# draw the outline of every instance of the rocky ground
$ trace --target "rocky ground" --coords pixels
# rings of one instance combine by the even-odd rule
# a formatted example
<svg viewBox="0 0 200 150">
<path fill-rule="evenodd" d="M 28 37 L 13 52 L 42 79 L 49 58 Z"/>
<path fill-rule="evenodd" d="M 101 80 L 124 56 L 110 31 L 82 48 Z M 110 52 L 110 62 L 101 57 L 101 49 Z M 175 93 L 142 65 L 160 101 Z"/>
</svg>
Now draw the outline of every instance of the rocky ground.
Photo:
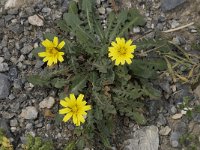
<svg viewBox="0 0 200 150">
<path fill-rule="evenodd" d="M 44 89 L 35 87 L 25 79 L 30 72 L 40 71 L 44 63 L 40 60 L 35 58 L 31 52 L 35 48 L 39 46 L 45 32 L 56 32 L 52 26 L 53 21 L 61 18 L 63 13 L 67 8 L 68 0 L 60 0 L 42 1 L 38 0 L 33 2 L 32 4 L 28 3 L 18 7 L 5 10 L 5 1 L 0 1 L 0 94 L 0 127 L 6 130 L 7 134 L 13 142 L 17 150 L 25 140 L 25 135 L 28 133 L 57 141 L 55 146 L 59 149 L 71 138 L 74 127 L 72 124 L 57 124 L 53 118 L 58 110 L 57 90 Z M 191 119 L 178 109 L 178 104 L 182 102 L 184 97 L 188 96 L 191 100 L 191 106 L 200 104 L 200 86 L 196 86 L 193 89 L 189 84 L 173 83 L 170 75 L 160 79 L 160 83 L 156 83 L 163 91 L 163 99 L 159 101 L 153 101 L 149 102 L 151 120 L 148 126 L 141 127 L 125 117 L 124 122 L 124 137 L 120 149 L 133 150 L 174 150 L 181 149 L 182 145 L 179 140 L 185 133 L 191 133 L 199 138 L 200 132 L 200 114 L 193 115 Z M 133 29 L 132 33 L 136 36 L 151 30 L 152 32 L 146 36 L 154 38 L 158 32 L 172 29 L 195 22 L 200 18 L 200 0 L 191 1 L 187 0 L 174 0 L 174 3 L 170 0 L 137 0 L 133 1 L 129 0 L 123 0 L 122 8 L 127 8 L 134 7 L 138 8 L 147 19 L 147 25 L 143 28 L 137 27 Z M 188 53 L 194 53 L 199 55 L 199 51 L 192 50 L 191 43 L 196 42 L 200 42 L 195 24 L 181 30 L 168 33 L 163 33 L 171 40 L 185 49 Z M 97 8 L 103 19 L 113 9 L 112 5 L 108 2 L 104 0 L 97 0 Z"/>
</svg>

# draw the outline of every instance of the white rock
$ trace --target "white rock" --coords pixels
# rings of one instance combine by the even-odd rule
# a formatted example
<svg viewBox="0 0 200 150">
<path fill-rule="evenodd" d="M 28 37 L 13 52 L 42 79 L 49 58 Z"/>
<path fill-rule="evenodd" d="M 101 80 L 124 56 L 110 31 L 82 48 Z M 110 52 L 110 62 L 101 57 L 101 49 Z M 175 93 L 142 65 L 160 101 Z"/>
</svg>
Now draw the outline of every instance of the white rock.
<svg viewBox="0 0 200 150">
<path fill-rule="evenodd" d="M 101 14 L 105 14 L 106 10 L 104 7 L 99 7 L 101 8 L 98 8 L 99 13 Z"/>
<path fill-rule="evenodd" d="M 39 17 L 38 15 L 33 15 L 33 16 L 30 16 L 28 17 L 28 20 L 31 25 L 35 25 L 35 26 L 43 26 L 44 24 L 43 20 L 41 18 L 44 18 L 42 16 Z M 41 17 L 41 18 L 40 17 Z"/>
<path fill-rule="evenodd" d="M 4 72 L 9 70 L 8 64 L 6 63 L 0 63 L 0 72 Z"/>
<path fill-rule="evenodd" d="M 163 128 L 159 131 L 160 136 L 161 135 L 167 135 L 171 132 L 171 128 L 169 126 L 167 126 Z"/>
<path fill-rule="evenodd" d="M 124 149 L 129 150 L 158 150 L 159 145 L 159 141 L 158 128 L 155 126 L 149 126 L 145 127 L 141 129 L 134 132 L 132 136 L 132 139 L 128 139 L 128 140 L 124 142 L 125 147 L 124 148 Z"/>
<path fill-rule="evenodd" d="M 22 4 L 26 1 L 24 0 L 8 0 L 5 5 L 5 9 L 18 7 L 22 5 L 24 5 Z"/>
<path fill-rule="evenodd" d="M 48 97 L 43 100 L 43 101 L 39 103 L 39 108 L 42 108 L 40 109 L 45 108 L 52 108 L 55 103 L 55 99 L 52 97 Z"/>
<path fill-rule="evenodd" d="M 24 118 L 25 119 L 36 119 L 38 114 L 38 112 L 36 108 L 32 106 L 29 106 L 24 109 L 22 111 L 20 115 L 20 117 Z"/>
<path fill-rule="evenodd" d="M 173 114 L 172 119 L 176 119 L 174 120 L 179 119 L 181 118 L 183 114 L 182 113 L 178 113 L 174 115 Z"/>
</svg>

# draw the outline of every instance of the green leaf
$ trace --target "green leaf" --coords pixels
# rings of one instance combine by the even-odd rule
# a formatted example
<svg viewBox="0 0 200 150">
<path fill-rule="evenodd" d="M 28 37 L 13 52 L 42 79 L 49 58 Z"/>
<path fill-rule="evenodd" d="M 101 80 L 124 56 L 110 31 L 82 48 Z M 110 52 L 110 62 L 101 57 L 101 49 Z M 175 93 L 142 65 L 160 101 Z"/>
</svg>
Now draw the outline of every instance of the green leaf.
<svg viewBox="0 0 200 150">
<path fill-rule="evenodd" d="M 85 139 L 83 137 L 79 137 L 79 138 L 76 143 L 76 147 L 80 150 L 84 149 L 85 143 Z"/>
<path fill-rule="evenodd" d="M 54 37 L 58 35 L 53 34 L 48 32 L 49 33 L 45 33 L 44 36 L 45 39 L 50 39 L 48 40 L 53 41 Z"/>
<path fill-rule="evenodd" d="M 149 59 L 145 58 L 147 59 L 134 59 L 131 65 L 129 65 L 130 70 L 132 70 L 134 75 L 136 75 L 136 76 L 148 79 L 155 79 L 158 75 L 157 71 L 162 71 L 167 69 L 167 66 L 165 61 L 163 60 L 165 59 L 157 58 Z"/>
<path fill-rule="evenodd" d="M 80 91 L 87 86 L 86 85 L 86 84 L 88 76 L 83 74 L 78 74 L 73 78 L 72 85 L 70 87 L 70 93 L 78 94 L 79 92 Z"/>
<path fill-rule="evenodd" d="M 70 141 L 72 142 L 68 142 L 66 148 L 65 146 L 64 150 L 75 150 L 75 147 L 76 145 L 74 141 Z"/>
<path fill-rule="evenodd" d="M 58 27 L 62 30 L 66 32 L 69 32 L 70 30 L 70 28 L 69 28 L 64 20 L 58 20 L 56 23 Z"/>
<path fill-rule="evenodd" d="M 65 79 L 59 78 L 54 78 L 51 82 L 52 85 L 57 88 L 63 88 L 68 82 L 69 84 L 69 81 Z"/>
<path fill-rule="evenodd" d="M 106 35 L 105 36 L 107 40 L 109 35 L 109 34 L 111 31 L 111 27 L 112 29 L 116 16 L 115 18 L 115 13 L 114 12 L 110 12 L 108 16 L 108 23 L 106 31 L 105 30 Z"/>
<path fill-rule="evenodd" d="M 117 17 L 117 23 L 114 28 L 110 35 L 109 40 L 109 42 L 113 41 L 115 37 L 116 39 L 116 35 L 117 36 L 119 31 L 121 27 L 125 22 L 125 21 L 127 18 L 127 12 L 128 11 L 124 10 L 120 12 Z"/>
<path fill-rule="evenodd" d="M 69 2 L 69 6 L 68 11 L 69 13 L 78 14 L 77 2 L 76 4 L 76 2 L 72 0 L 72 1 Z"/>
<path fill-rule="evenodd" d="M 142 125 L 146 124 L 147 121 L 146 120 L 143 114 L 138 112 L 133 112 L 133 114 L 132 114 L 134 119 L 138 124 L 142 124 Z"/>
<path fill-rule="evenodd" d="M 50 86 L 50 80 L 49 82 L 50 78 L 46 77 L 43 77 L 39 75 L 31 75 L 27 77 L 27 80 L 31 83 L 35 85 L 42 86 Z"/>
<path fill-rule="evenodd" d="M 159 91 L 159 90 L 154 88 L 153 85 L 152 85 L 149 83 L 145 81 L 141 83 L 143 83 L 143 89 L 142 89 L 144 97 L 145 96 L 149 96 L 151 100 L 159 100 L 161 97 L 161 91 Z"/>
</svg>

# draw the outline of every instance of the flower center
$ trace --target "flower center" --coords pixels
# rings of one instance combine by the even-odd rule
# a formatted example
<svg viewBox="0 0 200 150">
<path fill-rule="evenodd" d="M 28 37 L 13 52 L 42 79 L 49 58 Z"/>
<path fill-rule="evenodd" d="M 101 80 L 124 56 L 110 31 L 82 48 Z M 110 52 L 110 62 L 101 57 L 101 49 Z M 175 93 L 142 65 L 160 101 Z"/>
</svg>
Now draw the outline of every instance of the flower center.
<svg viewBox="0 0 200 150">
<path fill-rule="evenodd" d="M 49 49 L 49 53 L 50 53 L 54 55 L 58 53 L 58 50 L 55 48 L 51 48 L 53 49 Z"/>
<path fill-rule="evenodd" d="M 121 55 L 125 55 L 127 51 L 127 49 L 123 46 L 124 47 L 120 47 L 118 50 L 118 53 Z"/>
<path fill-rule="evenodd" d="M 78 111 L 79 110 L 77 105 L 74 105 L 73 109 L 72 107 L 72 112 L 76 114 Z"/>
</svg>

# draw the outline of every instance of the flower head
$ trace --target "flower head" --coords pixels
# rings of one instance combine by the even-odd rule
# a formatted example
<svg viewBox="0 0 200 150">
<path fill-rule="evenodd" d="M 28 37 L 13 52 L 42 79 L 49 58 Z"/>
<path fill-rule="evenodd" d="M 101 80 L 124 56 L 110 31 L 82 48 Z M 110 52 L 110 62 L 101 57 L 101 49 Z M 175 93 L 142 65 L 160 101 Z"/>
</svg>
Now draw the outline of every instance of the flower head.
<svg viewBox="0 0 200 150">
<path fill-rule="evenodd" d="M 91 109 L 91 105 L 86 105 L 87 102 L 83 99 L 84 97 L 84 95 L 83 94 L 79 94 L 78 98 L 76 99 L 75 95 L 71 93 L 69 97 L 65 97 L 65 99 L 64 100 L 60 100 L 60 104 L 64 107 L 66 107 L 59 110 L 59 114 L 65 114 L 64 118 L 63 119 L 64 122 L 66 122 L 71 118 L 73 118 L 73 122 L 76 126 L 80 126 L 80 123 L 84 123 L 85 122 L 85 118 L 84 117 L 88 114 L 85 112 Z"/>
<path fill-rule="evenodd" d="M 45 52 L 42 52 L 38 53 L 39 58 L 40 57 L 44 57 L 43 61 L 48 63 L 47 64 L 48 66 L 52 66 L 50 65 L 55 64 L 59 61 L 62 62 L 65 60 L 63 58 L 64 52 L 59 52 L 59 50 L 60 50 L 64 47 L 65 43 L 64 41 L 63 41 L 59 43 L 58 42 L 58 37 L 54 37 L 53 42 L 47 39 L 42 42 L 42 45 L 46 48 Z"/>
<path fill-rule="evenodd" d="M 136 48 L 136 45 L 132 45 L 132 40 L 128 40 L 127 43 L 124 38 L 121 38 L 117 37 L 116 40 L 116 42 L 113 42 L 111 43 L 112 47 L 109 47 L 109 52 L 108 56 L 111 57 L 112 61 L 116 60 L 115 61 L 115 65 L 120 65 L 121 62 L 121 65 L 124 65 L 126 61 L 129 65 L 130 63 L 131 65 L 132 61 L 131 59 L 135 56 L 132 54 Z"/>
</svg>

